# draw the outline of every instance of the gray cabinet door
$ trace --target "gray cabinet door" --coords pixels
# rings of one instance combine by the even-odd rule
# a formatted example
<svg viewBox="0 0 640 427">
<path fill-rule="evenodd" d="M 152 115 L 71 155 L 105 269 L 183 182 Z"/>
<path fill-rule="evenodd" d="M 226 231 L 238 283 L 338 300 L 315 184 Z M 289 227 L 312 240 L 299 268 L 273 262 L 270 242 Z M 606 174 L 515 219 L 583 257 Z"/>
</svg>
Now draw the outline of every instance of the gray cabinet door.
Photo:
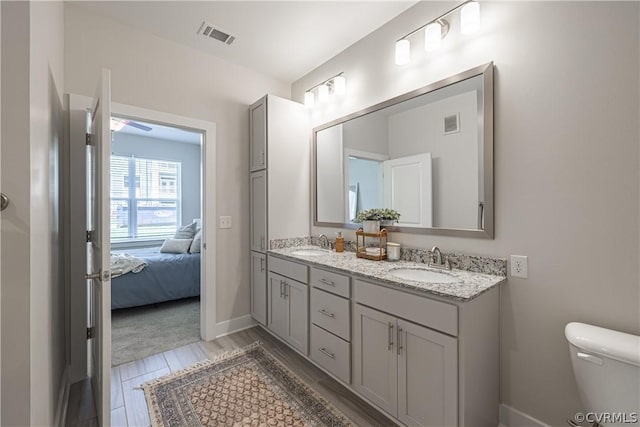
<svg viewBox="0 0 640 427">
<path fill-rule="evenodd" d="M 250 170 L 251 172 L 267 168 L 266 167 L 267 128 L 267 97 L 264 97 L 250 107 Z"/>
<path fill-rule="evenodd" d="M 288 313 L 286 330 L 287 330 L 286 340 L 294 347 L 306 355 L 308 354 L 309 313 L 308 308 L 309 301 L 308 286 L 288 278 L 285 283 L 285 299 Z"/>
<path fill-rule="evenodd" d="M 266 255 L 258 252 L 251 252 L 251 313 L 253 318 L 261 324 L 266 325 L 267 321 L 267 286 L 266 263 Z"/>
<path fill-rule="evenodd" d="M 357 391 L 390 414 L 396 417 L 397 407 L 397 365 L 398 359 L 396 351 L 396 318 L 386 314 L 358 304 L 354 304 L 353 327 L 353 386 Z"/>
<path fill-rule="evenodd" d="M 251 250 L 264 253 L 267 249 L 267 178 L 266 171 L 252 173 L 250 176 L 250 189 L 251 197 L 250 201 L 251 217 L 251 226 L 250 230 L 251 240 Z"/>
<path fill-rule="evenodd" d="M 286 278 L 270 272 L 268 276 L 268 309 L 267 316 L 268 320 L 267 325 L 269 329 L 282 338 L 286 340 L 286 328 L 288 315 L 286 301 L 284 297 L 284 291 Z"/>
<path fill-rule="evenodd" d="M 398 411 L 397 418 L 408 426 L 457 426 L 457 389 L 457 339 L 421 326 L 399 319 L 397 323 L 398 331 Z"/>
</svg>

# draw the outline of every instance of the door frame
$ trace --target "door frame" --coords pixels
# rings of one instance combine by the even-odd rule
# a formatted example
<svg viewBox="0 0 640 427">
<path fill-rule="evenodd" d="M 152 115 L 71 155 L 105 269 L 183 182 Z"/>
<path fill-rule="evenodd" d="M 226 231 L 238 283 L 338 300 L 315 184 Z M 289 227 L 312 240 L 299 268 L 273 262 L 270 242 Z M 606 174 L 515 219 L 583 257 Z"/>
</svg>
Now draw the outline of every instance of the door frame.
<svg viewBox="0 0 640 427">
<path fill-rule="evenodd" d="M 114 102 L 112 106 L 112 114 L 121 117 L 166 125 L 203 133 L 203 141 L 201 148 L 201 164 L 202 198 L 201 202 L 203 237 L 203 253 L 205 262 L 201 262 L 200 337 L 206 341 L 215 339 L 217 335 L 216 324 L 216 220 L 217 216 L 216 201 L 216 123 Z M 70 252 L 67 259 L 74 260 L 70 267 L 70 278 L 67 283 L 69 296 L 70 376 L 70 384 L 79 381 L 87 377 L 86 306 L 87 294 L 86 283 L 83 278 L 86 259 L 84 253 L 84 227 L 70 227 Z M 85 130 L 86 118 L 82 115 L 91 105 L 91 98 L 81 95 L 67 94 L 67 104 L 69 116 L 70 154 L 69 171 L 70 181 L 69 224 L 84 224 L 86 215 L 84 189 L 86 180 L 85 165 Z"/>
</svg>

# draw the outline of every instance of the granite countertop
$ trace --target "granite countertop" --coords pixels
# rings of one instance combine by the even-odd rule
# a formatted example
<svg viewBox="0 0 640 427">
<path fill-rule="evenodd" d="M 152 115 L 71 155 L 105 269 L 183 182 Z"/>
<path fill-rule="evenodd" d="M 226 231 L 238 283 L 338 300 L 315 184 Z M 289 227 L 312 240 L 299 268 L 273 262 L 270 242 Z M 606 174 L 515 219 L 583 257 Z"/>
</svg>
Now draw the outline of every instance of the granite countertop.
<svg viewBox="0 0 640 427">
<path fill-rule="evenodd" d="M 310 265 L 320 267 L 337 272 L 351 274 L 367 279 L 371 279 L 386 284 L 447 298 L 458 301 L 469 301 L 507 279 L 503 276 L 486 274 L 455 269 L 449 270 L 444 270 L 429 268 L 426 264 L 406 261 L 375 261 L 356 257 L 355 252 L 346 252 L 338 253 L 331 251 L 321 255 L 299 255 L 293 253 L 302 249 L 320 249 L 316 246 L 299 246 L 277 249 L 267 251 L 271 254 L 295 261 L 302 261 Z M 456 283 L 432 283 L 401 279 L 390 274 L 391 270 L 400 268 L 421 269 L 447 274 L 460 280 Z"/>
</svg>

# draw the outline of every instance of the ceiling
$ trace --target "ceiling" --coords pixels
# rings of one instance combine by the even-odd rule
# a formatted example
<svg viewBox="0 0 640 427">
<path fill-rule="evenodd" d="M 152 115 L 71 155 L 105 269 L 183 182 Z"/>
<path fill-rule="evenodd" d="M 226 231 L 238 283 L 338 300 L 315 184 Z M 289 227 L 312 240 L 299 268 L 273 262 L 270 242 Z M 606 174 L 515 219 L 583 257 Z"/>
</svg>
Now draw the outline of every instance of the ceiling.
<svg viewBox="0 0 640 427">
<path fill-rule="evenodd" d="M 239 64 L 276 78 L 288 84 L 295 81 L 389 21 L 417 2 L 415 1 L 239 1 L 78 1 L 73 4 L 156 35 L 219 57 L 233 63 Z M 231 45 L 197 34 L 203 21 L 216 26 L 236 38 Z"/>
<path fill-rule="evenodd" d="M 116 132 L 119 134 L 126 134 L 179 142 L 195 144 L 200 144 L 202 135 L 200 132 L 196 132 L 180 129 L 182 128 L 171 127 L 139 120 L 132 120 L 136 123 L 152 129 L 150 130 L 144 130 L 131 126 L 126 126 Z M 124 119 L 128 121 L 132 119 Z"/>
</svg>

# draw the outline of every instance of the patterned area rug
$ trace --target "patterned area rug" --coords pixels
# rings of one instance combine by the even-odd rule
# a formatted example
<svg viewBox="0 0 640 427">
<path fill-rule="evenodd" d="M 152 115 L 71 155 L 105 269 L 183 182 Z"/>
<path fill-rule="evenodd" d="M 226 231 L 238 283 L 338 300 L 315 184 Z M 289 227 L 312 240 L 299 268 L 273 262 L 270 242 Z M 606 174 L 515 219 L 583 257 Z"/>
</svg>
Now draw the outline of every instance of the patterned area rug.
<svg viewBox="0 0 640 427">
<path fill-rule="evenodd" d="M 201 362 L 189 368 L 143 384 L 151 420 L 154 427 L 182 426 L 186 427 L 205 426 L 353 426 L 352 422 L 336 408 L 314 391 L 297 376 L 267 352 L 258 341 L 244 348 L 226 353 L 212 361 Z"/>
</svg>

